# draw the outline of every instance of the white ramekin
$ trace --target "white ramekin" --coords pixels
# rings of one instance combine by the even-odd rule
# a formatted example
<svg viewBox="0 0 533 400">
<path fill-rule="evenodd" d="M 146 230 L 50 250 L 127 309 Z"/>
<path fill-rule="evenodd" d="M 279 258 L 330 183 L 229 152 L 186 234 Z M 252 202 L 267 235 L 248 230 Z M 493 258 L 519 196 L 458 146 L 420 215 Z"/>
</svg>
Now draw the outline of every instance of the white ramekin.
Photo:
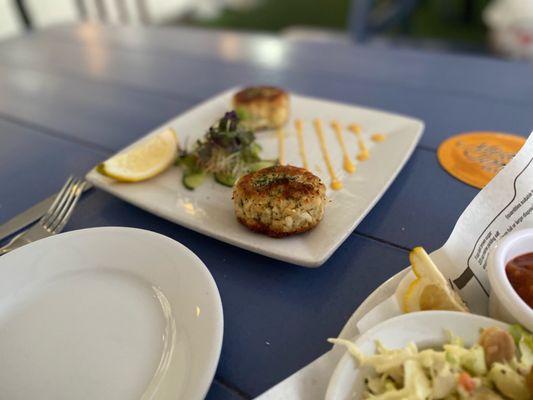
<svg viewBox="0 0 533 400">
<path fill-rule="evenodd" d="M 508 262 L 517 256 L 531 252 L 533 252 L 533 229 L 524 229 L 510 234 L 495 245 L 490 254 L 488 264 L 488 275 L 491 287 L 489 303 L 489 315 L 494 318 L 510 323 L 519 323 L 530 331 L 533 331 L 533 311 L 519 296 L 513 288 L 505 273 L 505 267 Z"/>
</svg>

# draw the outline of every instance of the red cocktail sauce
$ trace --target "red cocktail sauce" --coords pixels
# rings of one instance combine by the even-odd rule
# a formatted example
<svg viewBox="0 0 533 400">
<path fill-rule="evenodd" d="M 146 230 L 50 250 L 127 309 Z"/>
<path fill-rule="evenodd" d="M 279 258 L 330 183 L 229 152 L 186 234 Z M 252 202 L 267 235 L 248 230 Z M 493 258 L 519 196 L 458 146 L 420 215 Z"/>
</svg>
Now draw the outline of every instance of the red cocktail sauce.
<svg viewBox="0 0 533 400">
<path fill-rule="evenodd" d="M 533 309 L 533 253 L 527 253 L 516 257 L 507 263 L 505 268 L 507 276 L 512 286 L 523 301 L 527 303 Z"/>
</svg>

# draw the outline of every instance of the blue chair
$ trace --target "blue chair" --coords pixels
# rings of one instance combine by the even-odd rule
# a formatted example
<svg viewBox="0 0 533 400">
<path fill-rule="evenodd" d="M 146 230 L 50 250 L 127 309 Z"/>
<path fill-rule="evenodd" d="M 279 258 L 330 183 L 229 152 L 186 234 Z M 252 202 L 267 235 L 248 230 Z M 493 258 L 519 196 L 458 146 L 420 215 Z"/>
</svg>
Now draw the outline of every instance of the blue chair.
<svg viewBox="0 0 533 400">
<path fill-rule="evenodd" d="M 352 0 L 349 16 L 348 25 L 349 33 L 353 40 L 358 43 L 364 42 L 374 35 L 379 34 L 390 29 L 404 24 L 421 0 Z"/>
</svg>

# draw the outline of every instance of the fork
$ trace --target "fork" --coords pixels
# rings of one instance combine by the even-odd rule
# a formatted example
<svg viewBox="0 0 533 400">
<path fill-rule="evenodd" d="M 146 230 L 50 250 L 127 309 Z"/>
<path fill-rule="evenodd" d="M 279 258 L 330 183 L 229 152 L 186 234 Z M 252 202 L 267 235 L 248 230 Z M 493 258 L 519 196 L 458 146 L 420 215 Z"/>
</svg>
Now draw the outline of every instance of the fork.
<svg viewBox="0 0 533 400">
<path fill-rule="evenodd" d="M 70 218 L 86 184 L 84 180 L 70 176 L 67 181 L 58 194 L 49 209 L 35 225 L 17 235 L 4 246 L 0 248 L 0 255 L 5 254 L 15 249 L 35 241 L 61 232 Z"/>
</svg>

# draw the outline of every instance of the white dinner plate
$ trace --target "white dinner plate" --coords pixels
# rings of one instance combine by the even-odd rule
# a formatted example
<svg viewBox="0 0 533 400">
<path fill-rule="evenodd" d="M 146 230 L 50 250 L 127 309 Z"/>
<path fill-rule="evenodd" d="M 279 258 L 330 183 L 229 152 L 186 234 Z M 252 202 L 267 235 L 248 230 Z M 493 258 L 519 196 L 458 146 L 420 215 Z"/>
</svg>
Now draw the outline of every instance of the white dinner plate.
<svg viewBox="0 0 533 400">
<path fill-rule="evenodd" d="M 414 342 L 419 348 L 440 347 L 449 340 L 448 331 L 464 340 L 466 346 L 470 346 L 477 342 L 481 328 L 496 326 L 504 328 L 509 327 L 502 322 L 474 314 L 445 311 L 425 311 L 405 314 L 385 321 L 367 331 L 355 340 L 356 345 L 367 357 L 375 353 L 375 341 L 380 340 L 386 348 L 403 348 L 410 342 Z M 334 371 L 329 384 L 326 395 L 326 400 L 358 400 L 362 398 L 364 387 L 362 370 L 358 367 L 358 363 L 349 352 L 345 352 Z"/>
<path fill-rule="evenodd" d="M 315 267 L 324 263 L 348 236 L 384 193 L 409 158 L 423 131 L 424 123 L 417 119 L 366 108 L 291 94 L 291 119 L 286 127 L 285 151 L 287 164 L 302 166 L 294 128 L 294 119 L 299 118 L 304 121 L 304 137 L 310 170 L 321 178 L 329 188 L 330 180 L 312 123 L 313 119 L 318 117 L 322 119 L 327 143 L 335 171 L 344 183 L 344 188 L 339 191 L 328 190 L 329 201 L 322 222 L 310 232 L 283 239 L 275 239 L 253 233 L 238 223 L 234 215 L 231 188 L 224 187 L 210 179 L 194 191 L 187 190 L 181 183 L 182 173 L 180 167 L 173 167 L 154 179 L 134 184 L 116 183 L 93 170 L 86 177 L 96 186 L 157 215 L 189 228 L 234 245 L 271 257 L 304 266 Z M 236 89 L 230 89 L 164 124 L 146 136 L 156 134 L 166 127 L 171 127 L 177 131 L 179 142 L 191 144 L 204 135 L 207 129 L 231 107 L 231 98 Z M 344 126 L 355 122 L 361 126 L 363 138 L 372 156 L 365 162 L 356 162 L 355 157 L 358 152 L 357 140 L 354 134 L 345 131 L 344 138 L 352 159 L 358 165 L 355 173 L 347 175 L 342 168 L 342 152 L 336 137 L 329 125 L 332 120 L 337 120 Z M 260 132 L 255 136 L 263 148 L 262 157 L 269 159 L 278 157 L 278 140 L 275 132 Z M 370 138 L 373 133 L 386 134 L 386 140 L 376 144 Z"/>
<path fill-rule="evenodd" d="M 216 285 L 205 265 L 183 245 L 157 233 L 129 228 L 106 227 L 69 232 L 32 243 L 0 258 L 0 397 L 12 400 L 33 399 L 76 400 L 203 399 L 210 385 L 220 356 L 223 331 L 222 305 Z"/>
</svg>

